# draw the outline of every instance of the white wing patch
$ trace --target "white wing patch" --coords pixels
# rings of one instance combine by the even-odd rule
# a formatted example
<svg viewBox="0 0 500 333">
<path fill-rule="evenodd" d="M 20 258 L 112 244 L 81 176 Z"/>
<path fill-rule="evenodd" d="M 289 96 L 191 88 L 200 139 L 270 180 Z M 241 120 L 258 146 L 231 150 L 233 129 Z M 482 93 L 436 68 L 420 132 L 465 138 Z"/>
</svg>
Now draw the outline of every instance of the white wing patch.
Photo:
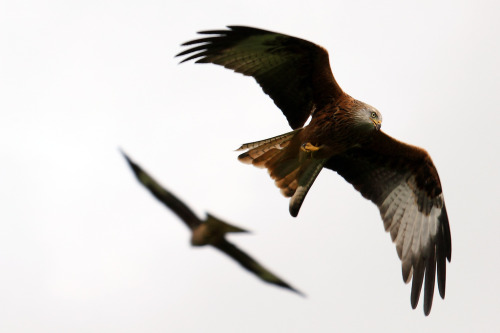
<svg viewBox="0 0 500 333">
<path fill-rule="evenodd" d="M 442 194 L 433 199 L 424 194 L 423 196 L 415 189 L 417 188 L 414 176 L 407 176 L 405 181 L 400 182 L 384 200 L 380 206 L 380 213 L 384 223 L 385 230 L 391 234 L 391 237 L 396 246 L 397 253 L 402 262 L 402 268 L 403 278 L 406 283 L 410 283 L 416 265 L 428 259 L 430 251 L 435 251 L 435 238 L 438 232 L 438 217 L 440 216 L 443 205 L 443 199 Z M 419 193 L 421 199 L 420 201 L 421 207 L 419 207 Z"/>
</svg>

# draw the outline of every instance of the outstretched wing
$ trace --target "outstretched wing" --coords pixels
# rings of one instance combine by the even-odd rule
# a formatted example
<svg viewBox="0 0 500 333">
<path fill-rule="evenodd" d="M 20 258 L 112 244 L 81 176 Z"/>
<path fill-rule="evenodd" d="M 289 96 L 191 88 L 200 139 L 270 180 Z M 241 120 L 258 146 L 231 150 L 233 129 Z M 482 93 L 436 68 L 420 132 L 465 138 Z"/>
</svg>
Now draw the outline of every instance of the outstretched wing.
<svg viewBox="0 0 500 333">
<path fill-rule="evenodd" d="M 194 46 L 176 55 L 181 56 L 189 55 L 182 62 L 195 59 L 197 63 L 211 63 L 221 65 L 242 74 L 254 77 L 265 93 L 269 95 L 287 118 L 290 126 L 294 129 L 302 127 L 314 109 L 341 96 L 343 92 L 336 82 L 331 71 L 327 51 L 320 46 L 305 40 L 282 34 L 254 28 L 241 26 L 229 26 L 227 30 L 200 31 L 199 34 L 214 35 L 209 37 L 197 39 L 184 43 L 183 46 Z"/>
<path fill-rule="evenodd" d="M 350 183 L 365 197 L 378 205 L 385 229 L 389 232 L 402 262 L 403 279 L 407 283 L 412 279 L 411 304 L 414 309 L 417 305 L 425 276 L 424 297 L 424 312 L 427 316 L 431 311 L 437 267 L 438 288 L 442 299 L 445 295 L 446 260 L 451 261 L 451 235 L 441 186 L 437 171 L 428 153 L 422 149 L 402 143 L 381 132 L 376 132 L 373 141 L 365 147 L 352 149 L 341 155 L 333 157 L 327 162 L 326 167 L 336 171 Z"/>
<path fill-rule="evenodd" d="M 150 191 L 153 196 L 168 207 L 192 230 L 198 227 L 202 222 L 189 207 L 188 207 L 174 195 L 163 187 L 157 182 L 138 165 L 134 162 L 122 151 L 123 156 L 124 156 L 139 182 Z"/>
<path fill-rule="evenodd" d="M 215 247 L 221 251 L 225 253 L 236 261 L 243 267 L 247 270 L 258 276 L 262 280 L 275 285 L 288 289 L 297 293 L 303 295 L 302 293 L 284 281 L 261 265 L 255 260 L 247 254 L 231 243 L 226 240 L 227 239 L 223 239 L 219 242 L 211 245 Z"/>
</svg>

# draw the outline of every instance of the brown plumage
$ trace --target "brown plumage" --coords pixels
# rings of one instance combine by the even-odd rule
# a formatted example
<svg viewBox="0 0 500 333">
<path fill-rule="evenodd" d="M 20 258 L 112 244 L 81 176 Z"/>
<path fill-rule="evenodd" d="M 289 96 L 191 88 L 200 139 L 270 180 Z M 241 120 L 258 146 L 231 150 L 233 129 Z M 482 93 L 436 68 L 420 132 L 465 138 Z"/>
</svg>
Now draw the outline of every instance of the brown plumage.
<svg viewBox="0 0 500 333">
<path fill-rule="evenodd" d="M 182 62 L 195 59 L 197 63 L 213 63 L 253 77 L 281 110 L 294 131 L 272 138 L 242 145 L 239 150 L 246 150 L 238 158 L 243 162 L 266 168 L 283 194 L 290 198 L 290 214 L 296 216 L 307 193 L 323 167 L 336 171 L 366 197 L 378 206 L 386 229 L 391 235 L 402 263 L 403 277 L 406 283 L 412 280 L 411 305 L 416 308 L 425 277 L 424 296 L 424 314 L 429 315 L 432 303 L 436 271 L 440 296 L 445 297 L 446 260 L 451 261 L 451 236 L 440 181 L 434 164 L 425 150 L 399 142 L 380 131 L 382 116 L 375 108 L 353 98 L 342 91 L 332 74 L 327 51 L 320 46 L 302 39 L 264 30 L 239 26 L 230 26 L 228 30 L 202 31 L 208 37 L 194 40 L 183 44 L 191 47 L 177 55 L 187 56 Z M 310 116 L 310 123 L 303 127 Z"/>
<path fill-rule="evenodd" d="M 200 246 L 209 245 L 214 247 L 221 251 L 236 261 L 244 268 L 264 281 L 277 286 L 288 289 L 301 295 L 303 294 L 267 269 L 246 253 L 227 240 L 225 237 L 227 233 L 234 232 L 248 232 L 245 230 L 237 227 L 223 221 L 209 214 L 208 213 L 205 221 L 200 220 L 189 207 L 174 195 L 163 187 L 157 182 L 137 164 L 130 159 L 124 152 L 124 156 L 139 182 L 150 191 L 152 195 L 169 208 L 181 219 L 192 232 L 191 243 L 194 246 Z"/>
</svg>

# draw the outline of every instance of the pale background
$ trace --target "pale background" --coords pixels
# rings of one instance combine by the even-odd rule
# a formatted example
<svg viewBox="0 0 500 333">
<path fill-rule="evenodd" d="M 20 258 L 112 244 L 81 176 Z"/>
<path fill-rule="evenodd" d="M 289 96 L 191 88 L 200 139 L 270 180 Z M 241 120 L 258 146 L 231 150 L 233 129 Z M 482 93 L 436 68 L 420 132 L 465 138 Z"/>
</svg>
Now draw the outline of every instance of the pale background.
<svg viewBox="0 0 500 333">
<path fill-rule="evenodd" d="M 499 205 L 500 47 L 499 1 L 249 1 L 65 1 L 1 1 L 0 10 L 0 332 L 354 332 L 364 331 L 407 332 L 498 332 L 500 325 Z M 424 318 L 421 301 L 416 311 L 410 308 L 410 287 L 402 282 L 400 262 L 376 209 L 339 176 L 328 170 L 319 175 L 296 220 L 288 215 L 288 203 L 264 171 L 239 163 L 233 150 L 241 144 L 289 131 L 285 118 L 253 80 L 212 65 L 177 64 L 181 43 L 196 37 L 195 31 L 221 28 L 231 24 L 250 25 L 302 37 L 328 48 L 336 78 L 347 93 L 378 108 L 384 116 L 382 130 L 399 139 L 428 149 L 439 171 L 448 208 L 454 252 L 448 270 L 446 301 L 436 294 L 431 315 Z M 250 235 L 234 235 L 231 239 L 292 285 L 307 294 L 307 299 L 263 283 L 213 249 L 191 249 L 187 229 L 137 183 L 118 150 L 119 146 L 202 216 L 205 210 L 254 232 Z"/>
</svg>

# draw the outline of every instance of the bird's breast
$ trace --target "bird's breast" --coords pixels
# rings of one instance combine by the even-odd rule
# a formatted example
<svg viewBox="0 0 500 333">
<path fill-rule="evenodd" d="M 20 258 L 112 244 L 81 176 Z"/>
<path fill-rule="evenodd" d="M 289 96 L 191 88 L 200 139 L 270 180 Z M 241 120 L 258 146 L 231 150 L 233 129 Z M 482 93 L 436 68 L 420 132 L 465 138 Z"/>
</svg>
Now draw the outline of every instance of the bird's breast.
<svg viewBox="0 0 500 333">
<path fill-rule="evenodd" d="M 357 144 L 357 137 L 354 130 L 347 120 L 346 121 L 333 112 L 321 112 L 304 128 L 302 141 L 305 143 L 309 142 L 316 146 L 321 146 L 326 150 L 331 152 L 331 155 L 342 152 Z"/>
</svg>

